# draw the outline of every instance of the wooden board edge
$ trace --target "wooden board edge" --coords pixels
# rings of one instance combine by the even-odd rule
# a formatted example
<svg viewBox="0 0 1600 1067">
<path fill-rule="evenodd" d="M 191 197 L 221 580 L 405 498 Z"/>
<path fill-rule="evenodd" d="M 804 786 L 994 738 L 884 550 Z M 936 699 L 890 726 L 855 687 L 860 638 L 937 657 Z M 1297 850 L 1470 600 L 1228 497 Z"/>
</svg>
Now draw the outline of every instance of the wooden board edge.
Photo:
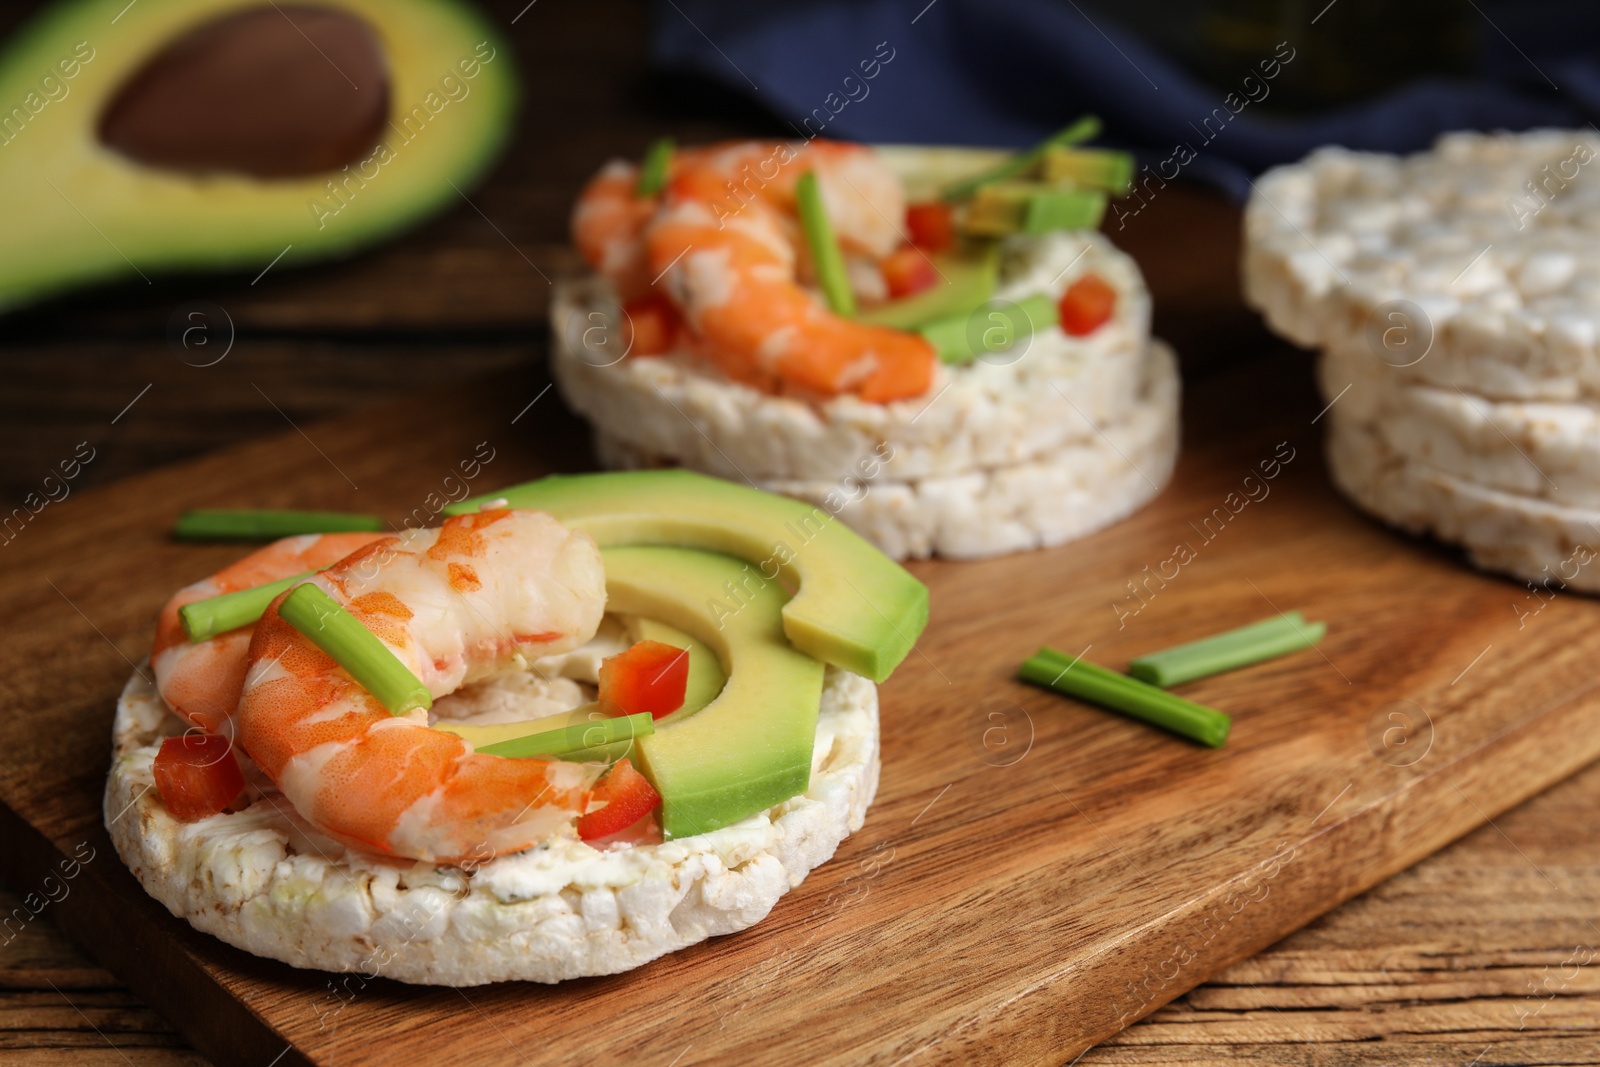
<svg viewBox="0 0 1600 1067">
<path fill-rule="evenodd" d="M 260 1063 L 274 1067 L 316 1067 L 313 1063 L 216 981 L 182 939 L 171 937 L 165 924 L 178 921 L 147 895 L 124 865 L 104 829 L 96 825 L 86 837 L 95 852 L 72 879 L 64 879 L 61 864 L 74 862 L 65 851 L 31 826 L 7 805 L 0 803 L 0 847 L 12 861 L 7 874 L 18 894 L 41 893 L 49 878 L 65 888 L 63 895 L 43 907 L 38 915 L 54 922 L 69 938 L 171 1023 L 199 1052 L 220 1064 Z M 275 1058 L 261 1059 L 261 1049 L 279 1048 Z M 152 917 L 135 914 L 141 908 L 160 913 Z M 184 935 L 194 936 L 185 923 Z"/>
<path fill-rule="evenodd" d="M 1277 908 L 1239 908 L 1247 922 L 1228 921 L 1214 949 L 1182 966 L 1130 1014 L 1103 1014 L 1085 1030 L 1083 1014 L 1043 1004 L 1024 993 L 980 1018 L 1010 1013 L 981 1032 L 965 1036 L 927 1061 L 921 1056 L 961 1033 L 963 1026 L 915 1049 L 897 1049 L 893 1062 L 945 1062 L 1019 1064 L 1058 1067 L 1212 978 L 1230 966 L 1261 951 L 1323 915 L 1494 820 L 1499 815 L 1600 760 L 1600 684 L 1600 679 L 1405 783 L 1362 809 L 1333 819 L 1293 847 L 1317 844 L 1344 853 L 1328 866 L 1346 875 L 1341 884 L 1323 887 L 1313 879 L 1267 879 L 1281 889 Z M 1232 891 L 1223 885 L 1151 923 L 1146 929 L 1201 928 L 1198 921 Z M 1167 945 L 1151 954 L 1151 936 L 1127 939 L 1117 949 L 1156 958 L 1159 964 L 1175 958 L 1176 941 L 1163 932 Z M 1521 758 L 1550 772 L 1521 778 L 1500 772 L 1503 764 Z M 1078 995 L 1070 978 L 1044 995 L 1060 1003 L 1073 1004 Z M 1539 739 L 1546 735 L 1568 739 L 1554 760 Z M 1060 1021 L 1053 1033 L 1043 1034 L 1037 1024 L 1040 1013 L 1050 1012 Z M 1399 825 L 1403 846 L 1371 851 L 1364 843 L 1393 841 Z M 1422 812 L 1443 814 L 1430 825 Z M 1255 868 L 1247 868 L 1236 881 L 1244 881 Z"/>
</svg>

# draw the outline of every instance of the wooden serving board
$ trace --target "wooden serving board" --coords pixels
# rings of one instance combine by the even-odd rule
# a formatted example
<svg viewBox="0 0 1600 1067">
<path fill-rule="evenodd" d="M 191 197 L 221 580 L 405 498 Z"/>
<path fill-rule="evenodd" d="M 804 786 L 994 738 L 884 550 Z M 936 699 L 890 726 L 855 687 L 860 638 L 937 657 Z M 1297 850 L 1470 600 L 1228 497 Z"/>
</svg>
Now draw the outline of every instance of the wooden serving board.
<svg viewBox="0 0 1600 1067">
<path fill-rule="evenodd" d="M 148 646 L 157 609 L 170 591 L 234 557 L 237 548 L 173 544 L 164 533 L 184 506 L 302 506 L 380 511 L 396 521 L 422 507 L 481 441 L 495 450 L 475 490 L 589 463 L 585 434 L 536 373 L 490 379 L 160 470 L 50 505 L 0 552 L 0 683 L 9 713 L 0 720 L 0 842 L 17 892 L 49 892 L 53 917 L 220 1063 L 261 1065 L 426 1062 L 589 1064 L 899 1063 L 1062 1064 L 1099 1039 L 1600 756 L 1600 606 L 1578 598 L 1533 599 L 1521 585 L 1469 573 L 1444 552 L 1395 536 L 1355 514 L 1329 489 L 1317 447 L 1316 404 L 1304 366 L 1287 360 L 1212 381 L 1189 397 L 1187 450 L 1171 488 L 1135 518 L 1076 545 L 985 562 L 916 564 L 933 591 L 933 621 L 917 649 L 882 690 L 883 784 L 865 827 L 754 929 L 680 952 L 626 975 L 549 987 L 509 984 L 458 991 L 333 978 L 250 957 L 189 929 L 144 894 L 111 850 L 99 810 L 115 695 Z M 1133 655 L 1274 614 L 1296 608 L 1330 624 L 1323 648 L 1185 687 L 1185 694 L 1235 715 L 1229 746 L 1213 752 L 1013 680 L 1018 662 L 1043 642 L 1118 668 Z M 92 851 L 63 891 L 45 877 Z"/>
</svg>

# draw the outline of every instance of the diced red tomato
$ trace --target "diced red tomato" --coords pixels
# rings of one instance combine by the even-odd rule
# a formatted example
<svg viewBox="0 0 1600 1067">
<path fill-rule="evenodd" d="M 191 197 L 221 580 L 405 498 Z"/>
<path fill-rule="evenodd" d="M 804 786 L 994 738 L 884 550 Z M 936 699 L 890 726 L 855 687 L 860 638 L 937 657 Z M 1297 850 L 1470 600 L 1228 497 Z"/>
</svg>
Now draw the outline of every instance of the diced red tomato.
<svg viewBox="0 0 1600 1067">
<path fill-rule="evenodd" d="M 648 712 L 656 720 L 678 709 L 684 703 L 688 674 L 688 651 L 660 642 L 647 640 L 637 643 L 627 650 L 602 661 L 599 673 L 599 700 L 602 712 L 614 716 Z"/>
<path fill-rule="evenodd" d="M 925 253 L 911 245 L 905 245 L 885 257 L 879 265 L 891 298 L 897 299 L 909 296 L 929 288 L 937 282 L 939 275 Z"/>
<path fill-rule="evenodd" d="M 664 297 L 650 296 L 624 304 L 624 342 L 630 356 L 657 356 L 671 351 L 676 344 L 680 323 L 680 316 L 675 306 Z"/>
<path fill-rule="evenodd" d="M 621 832 L 649 815 L 661 802 L 661 798 L 644 775 L 633 768 L 629 759 L 623 758 L 617 762 L 597 784 L 591 794 L 591 804 L 603 802 L 604 806 L 578 817 L 576 827 L 580 838 L 587 841 Z"/>
<path fill-rule="evenodd" d="M 218 735 L 192 733 L 164 740 L 154 761 L 153 773 L 157 789 L 168 810 L 180 820 L 191 821 L 218 813 L 226 809 L 243 791 L 245 782 L 229 739 Z"/>
<path fill-rule="evenodd" d="M 907 209 L 906 220 L 907 229 L 911 242 L 917 246 L 931 252 L 942 251 L 951 247 L 955 241 L 955 227 L 952 205 L 939 201 L 929 201 L 910 204 Z"/>
<path fill-rule="evenodd" d="M 1116 290 L 1097 275 L 1088 274 L 1073 282 L 1062 295 L 1059 304 L 1060 323 L 1063 330 L 1071 336 L 1084 336 L 1093 332 L 1108 321 L 1115 311 L 1117 296 Z"/>
</svg>

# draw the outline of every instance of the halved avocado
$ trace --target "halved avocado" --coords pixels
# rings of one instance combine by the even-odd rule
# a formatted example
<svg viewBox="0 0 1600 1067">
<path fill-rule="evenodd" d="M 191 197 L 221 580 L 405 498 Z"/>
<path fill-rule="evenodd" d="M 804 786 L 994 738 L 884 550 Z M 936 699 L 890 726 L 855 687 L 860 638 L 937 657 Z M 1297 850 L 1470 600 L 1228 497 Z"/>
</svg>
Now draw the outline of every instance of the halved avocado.
<svg viewBox="0 0 1600 1067">
<path fill-rule="evenodd" d="M 823 664 L 793 648 L 785 636 L 783 611 L 790 598 L 776 582 L 761 582 L 738 612 L 725 617 L 714 606 L 727 584 L 742 581 L 748 566 L 733 557 L 691 549 L 660 547 L 630 547 L 605 550 L 609 609 L 660 620 L 695 637 L 715 651 L 728 676 L 720 695 L 696 714 L 676 721 L 659 720 L 655 734 L 635 740 L 637 761 L 662 798 L 662 826 L 665 837 L 684 837 L 723 827 L 806 791 L 808 787 L 823 680 Z"/>
<path fill-rule="evenodd" d="M 453 0 L 301 0 L 295 4 L 227 0 L 77 0 L 55 4 L 14 36 L 0 58 L 0 198 L 6 205 L 6 224 L 0 228 L 0 310 L 79 284 L 174 269 L 242 268 L 251 272 L 349 253 L 456 202 L 498 153 L 509 135 L 517 85 L 512 56 L 498 31 L 471 8 Z"/>
<path fill-rule="evenodd" d="M 627 545 L 668 545 L 701 548 L 738 557 L 747 564 L 713 595 L 713 608 L 723 617 L 735 617 L 762 588 L 777 579 L 797 591 L 782 609 L 784 630 L 793 646 L 817 658 L 881 683 L 905 657 L 928 622 L 929 600 L 927 587 L 824 509 L 684 469 L 551 476 L 455 504 L 445 510 L 450 515 L 474 512 L 487 505 L 544 510 L 570 526 L 589 532 L 603 548 Z"/>
</svg>

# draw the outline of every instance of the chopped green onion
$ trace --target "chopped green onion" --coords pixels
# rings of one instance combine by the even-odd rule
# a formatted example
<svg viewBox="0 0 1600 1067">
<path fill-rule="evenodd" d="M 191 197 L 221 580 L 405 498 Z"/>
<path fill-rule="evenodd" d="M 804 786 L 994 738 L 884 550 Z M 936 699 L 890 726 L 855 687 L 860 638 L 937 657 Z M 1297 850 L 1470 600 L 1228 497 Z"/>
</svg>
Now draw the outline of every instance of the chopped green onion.
<svg viewBox="0 0 1600 1067">
<path fill-rule="evenodd" d="M 358 620 L 316 585 L 302 584 L 294 589 L 279 607 L 279 615 L 331 657 L 388 710 L 397 715 L 431 707 L 431 696 L 427 688 L 387 646 Z"/>
<path fill-rule="evenodd" d="M 1030 149 L 979 175 L 951 184 L 941 194 L 944 199 L 951 200 L 961 199 L 971 195 L 980 187 L 994 181 L 1015 178 L 1040 163 L 1049 149 L 1077 144 L 1094 138 L 1101 132 L 1101 124 L 1097 117 L 1088 114 Z"/>
<path fill-rule="evenodd" d="M 301 574 L 270 583 L 208 598 L 183 605 L 179 610 L 180 621 L 190 642 L 197 643 L 226 632 L 258 621 L 272 600 L 285 591 L 317 572 L 308 571 Z"/>
<path fill-rule="evenodd" d="M 1052 182 L 1070 182 L 1080 186 L 1104 190 L 1115 195 L 1125 194 L 1131 189 L 1134 170 L 1134 159 L 1130 153 L 1106 150 L 1071 149 L 1058 147 L 1048 150 L 1043 157 L 1042 174 L 1045 181 Z"/>
<path fill-rule="evenodd" d="M 174 536 L 182 540 L 271 540 L 287 536 L 311 533 L 383 531 L 387 527 L 378 515 L 274 509 L 190 509 L 181 515 L 173 530 Z"/>
<path fill-rule="evenodd" d="M 935 349 L 942 362 L 953 364 L 966 364 L 981 356 L 1011 348 L 1024 338 L 1031 338 L 1038 331 L 1058 324 L 1059 314 L 1057 303 L 1041 293 L 1010 303 L 996 301 L 967 314 L 947 317 L 923 327 L 919 332 Z"/>
<path fill-rule="evenodd" d="M 1139 680 L 1165 688 L 1263 661 L 1314 646 L 1326 633 L 1326 623 L 1308 623 L 1298 611 L 1280 616 L 1186 644 L 1138 657 L 1130 663 L 1128 674 Z"/>
<path fill-rule="evenodd" d="M 1230 717 L 1218 711 L 1186 700 L 1132 678 L 1049 648 L 1043 648 L 1023 664 L 1020 675 L 1025 680 L 1130 716 L 1214 748 L 1223 747 L 1231 727 Z"/>
<path fill-rule="evenodd" d="M 675 144 L 672 138 L 660 138 L 651 144 L 641 164 L 636 182 L 635 193 L 638 198 L 650 198 L 660 193 L 665 184 L 670 163 L 675 151 Z"/>
<path fill-rule="evenodd" d="M 838 315 L 849 316 L 854 314 L 856 309 L 854 294 L 850 284 L 843 257 L 827 214 L 815 172 L 807 171 L 797 180 L 796 193 L 801 222 L 818 281 L 831 310 Z"/>
<path fill-rule="evenodd" d="M 574 723 L 564 728 L 536 733 L 484 746 L 475 750 L 486 754 L 514 758 L 546 757 L 584 761 L 594 750 L 603 746 L 654 734 L 653 718 L 649 712 L 625 716 Z"/>
</svg>

